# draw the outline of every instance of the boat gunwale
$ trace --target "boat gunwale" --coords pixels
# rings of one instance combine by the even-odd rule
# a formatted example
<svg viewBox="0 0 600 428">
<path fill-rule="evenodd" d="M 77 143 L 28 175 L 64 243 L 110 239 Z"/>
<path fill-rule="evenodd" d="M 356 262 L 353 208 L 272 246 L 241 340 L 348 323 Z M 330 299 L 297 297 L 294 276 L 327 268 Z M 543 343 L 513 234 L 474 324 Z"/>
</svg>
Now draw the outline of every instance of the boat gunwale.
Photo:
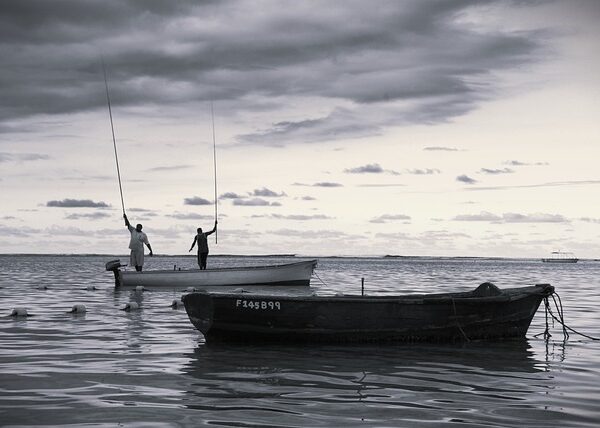
<svg viewBox="0 0 600 428">
<path fill-rule="evenodd" d="M 197 291 L 183 295 L 184 303 L 187 295 L 206 295 L 214 299 L 238 299 L 255 300 L 266 299 L 284 301 L 314 303 L 312 302 L 329 303 L 380 303 L 425 304 L 446 304 L 450 302 L 472 303 L 489 302 L 501 302 L 518 300 L 535 295 L 547 297 L 554 293 L 554 287 L 549 284 L 538 284 L 530 286 L 502 289 L 502 294 L 486 296 L 474 295 L 474 290 L 450 293 L 415 294 L 395 295 L 391 296 L 387 295 L 337 295 L 333 296 L 319 295 L 284 295 L 240 293 L 213 291 Z"/>
<path fill-rule="evenodd" d="M 165 274 L 180 274 L 187 273 L 191 274 L 215 272 L 229 272 L 248 271 L 250 270 L 255 271 L 264 270 L 283 269 L 291 267 L 296 267 L 305 264 L 312 264 L 313 269 L 317 267 L 318 259 L 312 259 L 310 260 L 300 261 L 291 263 L 272 265 L 249 266 L 245 267 L 235 266 L 237 267 L 229 267 L 206 269 L 203 270 L 199 269 L 191 269 L 173 270 L 167 269 L 142 271 L 141 272 L 130 270 L 118 270 L 122 274 L 142 275 Z"/>
</svg>

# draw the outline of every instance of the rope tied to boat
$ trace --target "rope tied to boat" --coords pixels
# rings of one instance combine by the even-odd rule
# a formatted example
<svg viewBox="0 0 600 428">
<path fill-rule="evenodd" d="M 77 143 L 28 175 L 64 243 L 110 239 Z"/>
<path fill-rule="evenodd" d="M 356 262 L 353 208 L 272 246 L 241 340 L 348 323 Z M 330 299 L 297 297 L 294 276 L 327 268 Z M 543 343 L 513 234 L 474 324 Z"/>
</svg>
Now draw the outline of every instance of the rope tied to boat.
<svg viewBox="0 0 600 428">
<path fill-rule="evenodd" d="M 455 301 L 453 297 L 451 297 L 452 304 L 453 308 L 456 326 L 457 326 L 459 330 L 462 334 L 466 342 L 470 342 L 470 340 L 462 328 L 459 322 L 458 321 L 458 317 L 455 304 Z"/>
<path fill-rule="evenodd" d="M 314 275 L 323 285 L 327 287 L 328 286 L 319 276 L 316 271 L 317 270 L 313 270 L 312 275 Z"/>
<path fill-rule="evenodd" d="M 554 321 L 558 322 L 562 327 L 564 340 L 568 340 L 570 336 L 568 331 L 595 341 L 599 341 L 600 338 L 593 337 L 580 332 L 568 326 L 564 319 L 564 311 L 561 298 L 558 293 L 555 292 L 551 295 L 557 315 L 555 315 L 549 301 L 549 297 L 544 297 L 545 313 L 546 323 L 545 332 L 533 336 L 537 337 L 543 334 L 546 341 L 552 336 L 549 331 L 548 315 L 552 320 L 553 328 L 554 326 Z"/>
</svg>

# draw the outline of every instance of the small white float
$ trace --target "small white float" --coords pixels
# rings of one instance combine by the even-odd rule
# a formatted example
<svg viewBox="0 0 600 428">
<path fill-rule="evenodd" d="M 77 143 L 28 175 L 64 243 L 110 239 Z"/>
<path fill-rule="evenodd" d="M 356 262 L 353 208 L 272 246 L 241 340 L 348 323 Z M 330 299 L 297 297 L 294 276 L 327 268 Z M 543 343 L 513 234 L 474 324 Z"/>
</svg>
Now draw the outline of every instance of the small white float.
<svg viewBox="0 0 600 428">
<path fill-rule="evenodd" d="M 77 304 L 73 305 L 71 310 L 66 313 L 77 314 L 85 314 L 87 310 L 86 311 L 86 306 L 83 304 Z"/>
</svg>

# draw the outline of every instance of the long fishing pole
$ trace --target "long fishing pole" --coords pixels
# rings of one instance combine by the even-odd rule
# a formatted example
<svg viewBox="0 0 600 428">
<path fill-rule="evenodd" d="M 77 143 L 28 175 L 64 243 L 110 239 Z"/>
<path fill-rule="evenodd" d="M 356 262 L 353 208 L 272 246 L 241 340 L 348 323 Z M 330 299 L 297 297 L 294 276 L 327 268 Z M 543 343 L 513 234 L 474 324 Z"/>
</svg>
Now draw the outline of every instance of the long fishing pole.
<svg viewBox="0 0 600 428">
<path fill-rule="evenodd" d="M 217 173 L 216 150 L 216 142 L 215 133 L 214 114 L 213 103 L 211 99 L 211 112 L 212 126 L 213 148 L 214 174 L 214 186 L 215 208 L 215 226 L 218 219 L 218 213 L 217 182 Z M 218 230 L 215 230 L 215 244 L 219 243 L 218 242 Z"/>
<path fill-rule="evenodd" d="M 114 150 L 118 180 L 121 201 L 122 205 L 123 215 L 125 215 L 125 211 L 123 193 L 122 188 L 120 171 L 116 143 L 112 114 L 108 85 L 107 80 L 106 68 L 103 59 L 102 64 L 105 84 L 107 101 L 110 120 Z"/>
</svg>

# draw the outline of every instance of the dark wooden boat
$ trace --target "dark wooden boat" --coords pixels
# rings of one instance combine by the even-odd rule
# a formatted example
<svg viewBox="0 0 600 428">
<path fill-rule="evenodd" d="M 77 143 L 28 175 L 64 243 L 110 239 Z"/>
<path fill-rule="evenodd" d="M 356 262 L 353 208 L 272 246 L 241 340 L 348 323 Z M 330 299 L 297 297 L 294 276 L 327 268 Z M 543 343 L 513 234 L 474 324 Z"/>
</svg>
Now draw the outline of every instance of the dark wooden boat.
<svg viewBox="0 0 600 428">
<path fill-rule="evenodd" d="M 181 297 L 193 325 L 203 333 L 207 342 L 223 340 L 238 341 L 352 342 L 407 341 L 459 341 L 516 337 L 524 337 L 534 315 L 543 299 L 555 293 L 552 285 L 546 284 L 501 290 L 491 283 L 483 283 L 474 290 L 465 292 L 392 296 L 307 296 L 259 295 L 244 293 L 191 293 Z"/>
</svg>

